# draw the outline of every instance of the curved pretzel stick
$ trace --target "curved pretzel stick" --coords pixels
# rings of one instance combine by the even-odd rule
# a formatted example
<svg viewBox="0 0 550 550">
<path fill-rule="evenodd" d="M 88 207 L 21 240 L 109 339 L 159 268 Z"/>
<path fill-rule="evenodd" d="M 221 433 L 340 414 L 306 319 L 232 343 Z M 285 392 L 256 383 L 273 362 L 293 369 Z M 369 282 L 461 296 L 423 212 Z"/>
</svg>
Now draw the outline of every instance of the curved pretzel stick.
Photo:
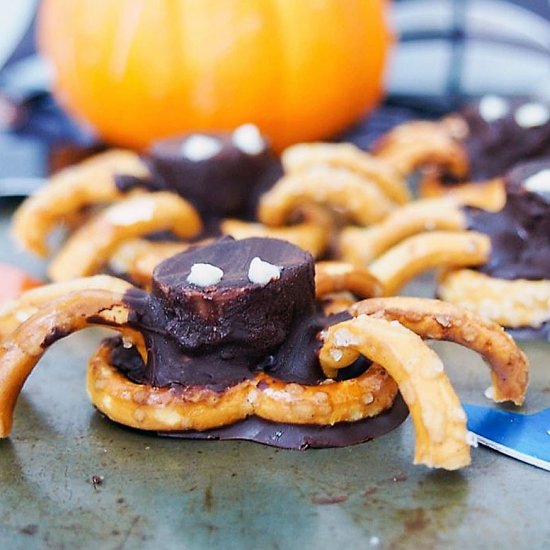
<svg viewBox="0 0 550 550">
<path fill-rule="evenodd" d="M 438 467 L 451 470 L 463 467 L 470 463 L 470 453 L 467 441 L 466 416 L 437 356 L 416 334 L 400 325 L 365 315 L 361 315 L 353 319 L 328 328 L 324 337 L 324 344 L 320 352 L 320 361 L 323 368 L 334 369 L 345 367 L 362 355 L 383 366 L 396 382 L 403 397 L 409 408 L 416 432 L 415 464 L 421 463 L 431 467 Z"/>
<path fill-rule="evenodd" d="M 323 254 L 327 249 L 330 239 L 330 229 L 326 226 L 320 224 L 309 220 L 289 226 L 279 227 L 269 227 L 259 223 L 251 223 L 242 221 L 235 219 L 226 219 L 221 224 L 221 229 L 223 233 L 230 235 L 236 239 L 243 239 L 251 237 L 265 237 L 279 239 L 287 241 L 301 248 L 310 252 L 314 258 Z"/>
<path fill-rule="evenodd" d="M 532 327 L 539 327 L 544 323 L 550 321 L 550 280 L 546 279 L 536 281 L 523 279 L 507 280 L 494 277 L 472 270 L 462 269 L 448 271 L 441 275 L 438 286 L 438 293 L 441 298 L 447 301 L 458 305 L 507 327 L 514 328 L 527 326 Z"/>
<path fill-rule="evenodd" d="M 403 177 L 388 163 L 383 160 L 373 156 L 350 143 L 304 143 L 288 147 L 282 154 L 281 160 L 286 173 L 293 173 L 305 171 L 315 166 L 326 165 L 338 168 L 345 168 L 378 185 L 381 191 L 398 204 L 407 203 L 411 198 L 409 190 Z"/>
<path fill-rule="evenodd" d="M 433 164 L 444 167 L 455 176 L 460 177 L 466 176 L 469 166 L 466 150 L 460 142 L 454 136 L 447 125 L 440 122 L 420 121 L 412 121 L 398 126 L 384 135 L 380 141 L 374 146 L 373 150 L 376 156 L 390 163 L 402 174 L 406 175 L 411 173 L 422 166 Z"/>
<path fill-rule="evenodd" d="M 42 286 L 28 291 L 18 298 L 7 303 L 0 308 L 0 342 L 11 333 L 22 323 L 33 315 L 41 308 L 71 292 L 75 291 L 95 289 L 121 293 L 132 287 L 129 283 L 120 279 L 106 275 L 96 275 L 96 276 Z"/>
<path fill-rule="evenodd" d="M 378 415 L 391 406 L 397 393 L 396 384 L 381 367 L 373 365 L 362 375 L 355 379 L 316 385 L 307 385 L 280 381 L 264 373 L 258 373 L 253 379 L 245 380 L 220 392 L 203 387 L 168 387 L 156 388 L 133 383 L 122 375 L 110 364 L 108 347 L 104 344 L 90 361 L 87 379 L 87 390 L 94 405 L 109 418 L 122 424 L 145 430 L 165 431 L 206 430 L 230 424 L 254 415 L 280 423 L 329 425 L 345 421 L 353 421 Z"/>
<path fill-rule="evenodd" d="M 369 265 L 369 269 L 374 276 L 384 284 L 384 295 L 389 296 L 396 294 L 406 283 L 419 274 L 430 269 L 446 266 L 470 266 L 479 265 L 487 261 L 490 251 L 490 239 L 486 235 L 473 231 L 434 231 L 413 236 L 406 239 L 386 252 Z"/>
<path fill-rule="evenodd" d="M 40 310 L 17 328 L 7 339 L 0 343 L 0 437 L 7 437 L 11 431 L 14 407 L 23 385 L 32 370 L 49 346 L 59 339 L 89 326 L 96 325 L 104 325 L 133 335 L 138 334 L 124 326 L 128 319 L 129 311 L 122 301 L 123 294 L 104 290 L 82 290 L 70 293 L 52 302 Z"/>
<path fill-rule="evenodd" d="M 158 192 L 137 195 L 106 208 L 72 235 L 51 263 L 48 272 L 51 279 L 56 282 L 91 275 L 107 262 L 110 255 L 124 240 L 141 236 L 158 230 L 170 230 L 180 237 L 185 238 L 191 237 L 200 231 L 202 226 L 200 217 L 192 206 L 178 195 L 168 192 Z"/>
<path fill-rule="evenodd" d="M 266 193 L 261 198 L 258 210 L 258 217 L 261 222 L 267 225 L 274 226 L 284 225 L 292 215 L 303 206 L 310 204 L 318 204 L 336 209 L 345 213 L 353 220 L 359 224 L 366 225 L 377 222 L 395 208 L 397 204 L 392 201 L 374 184 L 347 170 L 320 166 L 301 173 L 287 175 L 282 178 Z"/>
<path fill-rule="evenodd" d="M 430 198 L 446 196 L 454 199 L 457 203 L 483 209 L 494 212 L 501 210 L 504 206 L 506 201 L 506 191 L 502 178 L 497 178 L 481 182 L 470 182 L 458 184 L 446 185 L 441 181 L 441 173 L 436 169 L 431 169 L 424 172 L 420 181 L 419 188 L 419 193 L 421 197 Z"/>
<path fill-rule="evenodd" d="M 123 150 L 111 150 L 88 159 L 75 166 L 64 169 L 51 177 L 49 183 L 23 202 L 14 214 L 12 229 L 14 237 L 21 246 L 42 256 L 48 255 L 47 237 L 57 224 L 61 222 L 67 217 L 90 205 L 118 200 L 125 196 L 117 190 L 114 180 L 115 174 L 122 174 L 143 177 L 148 176 L 148 170 L 137 154 Z"/>
<path fill-rule="evenodd" d="M 109 259 L 109 266 L 115 273 L 126 274 L 130 276 L 131 280 L 145 287 L 150 286 L 153 271 L 156 266 L 163 261 L 189 248 L 190 243 L 167 241 L 152 241 L 136 238 L 122 243 L 111 255 Z"/>
<path fill-rule="evenodd" d="M 490 367 L 493 389 L 491 397 L 497 402 L 511 401 L 517 405 L 523 404 L 528 380 L 528 362 L 525 355 L 501 326 L 491 321 L 484 319 L 476 314 L 440 300 L 405 297 L 392 297 L 388 298 L 375 298 L 356 303 L 349 310 L 352 315 L 356 316 L 364 314 L 380 316 L 389 321 L 397 321 L 425 339 L 452 341 L 475 351 L 482 355 Z"/>
<path fill-rule="evenodd" d="M 421 232 L 436 230 L 456 230 L 465 229 L 466 225 L 465 216 L 458 206 L 450 199 L 425 199 L 410 203 L 390 213 L 381 221 L 367 228 L 345 227 L 340 234 L 339 247 L 343 259 L 356 264 L 367 265 L 381 254 L 406 238 Z"/>
<path fill-rule="evenodd" d="M 382 295 L 383 285 L 372 274 L 369 270 L 346 262 L 330 261 L 324 261 L 315 263 L 315 285 L 316 295 L 318 298 L 328 294 L 347 290 L 360 297 L 364 298 Z"/>
</svg>

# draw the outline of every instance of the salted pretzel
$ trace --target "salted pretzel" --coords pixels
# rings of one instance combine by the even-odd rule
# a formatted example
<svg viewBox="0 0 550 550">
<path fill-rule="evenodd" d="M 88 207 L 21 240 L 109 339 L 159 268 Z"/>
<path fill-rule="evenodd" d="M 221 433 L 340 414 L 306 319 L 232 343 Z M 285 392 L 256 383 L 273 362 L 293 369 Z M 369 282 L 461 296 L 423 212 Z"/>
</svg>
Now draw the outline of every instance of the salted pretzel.
<svg viewBox="0 0 550 550">
<path fill-rule="evenodd" d="M 21 246 L 41 256 L 48 255 L 47 237 L 55 227 L 87 207 L 121 200 L 124 196 L 116 187 L 114 177 L 118 172 L 138 177 L 147 176 L 148 170 L 136 153 L 124 150 L 111 150 L 86 160 L 77 165 L 63 169 L 51 178 L 47 185 L 23 202 L 14 214 L 12 226 L 13 235 Z"/>
<path fill-rule="evenodd" d="M 402 299 L 374 299 L 356 303 L 348 312 L 352 319 L 328 318 L 319 335 L 322 341 L 318 365 L 328 374 L 308 383 L 285 379 L 286 363 L 269 372 L 254 367 L 247 376 L 235 378 L 222 389 L 213 389 L 203 383 L 153 383 L 166 375 L 166 365 L 153 362 L 158 329 L 163 326 L 163 360 L 170 361 L 166 343 L 175 337 L 182 350 L 191 345 L 195 359 L 202 353 L 212 362 L 224 345 L 224 326 L 235 321 L 240 326 L 238 307 L 243 307 L 252 330 L 240 335 L 239 349 L 273 350 L 273 335 L 258 335 L 254 324 L 270 310 L 272 322 L 287 330 L 289 339 L 300 324 L 308 325 L 307 315 L 314 315 L 311 272 L 313 264 L 311 256 L 292 245 L 273 240 L 251 239 L 233 241 L 225 239 L 204 247 L 192 248 L 163 263 L 155 271 L 152 294 L 121 284 L 121 290 L 90 289 L 89 282 L 81 282 L 79 291 L 66 282 L 56 287 L 44 287 L 42 299 L 23 297 L 11 309 L 13 318 L 30 306 L 41 307 L 0 342 L 0 436 L 9 436 L 15 403 L 26 378 L 49 346 L 62 337 L 91 325 L 108 326 L 122 333 L 125 354 L 132 349 L 149 365 L 158 365 L 152 381 L 129 379 L 112 352 L 118 344 L 105 341 L 89 362 L 87 390 L 95 406 L 114 421 L 144 430 L 171 432 L 203 431 L 243 422 L 252 417 L 295 426 L 338 426 L 374 418 L 392 408 L 398 387 L 411 412 L 417 436 L 415 462 L 453 470 L 469 464 L 469 446 L 464 413 L 437 356 L 405 324 L 423 337 L 454 340 L 483 354 L 493 369 L 494 398 L 522 402 L 527 380 L 527 361 L 511 340 L 495 326 L 457 308 L 433 301 Z M 357 291 L 357 285 L 341 265 L 339 270 L 320 270 L 320 279 L 328 274 L 335 282 L 326 287 Z M 192 332 L 180 332 L 180 327 L 202 295 L 209 298 L 197 311 L 219 330 L 184 324 Z M 228 283 L 214 283 L 209 279 L 217 270 L 201 268 L 209 286 L 204 286 L 201 278 L 189 280 L 199 259 L 215 262 Z M 360 354 L 375 362 L 371 367 L 348 379 L 339 379 L 333 374 L 354 363 Z M 156 316 L 169 315 L 172 308 L 178 322 L 156 323 Z M 265 258 L 254 268 L 249 258 L 259 250 Z M 212 318 L 204 308 L 210 302 L 220 317 Z M 234 277 L 245 270 L 249 278 L 235 285 Z M 285 361 L 302 361 L 302 352 L 292 358 L 282 351 Z M 288 322 L 288 314 L 297 315 L 298 326 Z M 112 278 L 106 279 L 106 286 L 114 287 Z M 44 296 L 58 297 L 44 304 Z M 67 285 L 66 295 L 59 291 L 62 286 Z M 284 309 L 277 301 L 286 300 Z"/>
<path fill-rule="evenodd" d="M 96 273 L 99 267 L 108 261 L 110 255 L 123 241 L 161 230 L 169 230 L 181 238 L 188 238 L 197 234 L 202 228 L 200 217 L 189 203 L 177 195 L 167 192 L 160 192 L 148 194 L 139 194 L 110 206 L 80 228 L 67 241 L 51 263 L 48 272 L 52 281 L 63 281 Z"/>
<path fill-rule="evenodd" d="M 346 169 L 370 181 L 374 182 L 387 197 L 398 204 L 404 204 L 412 198 L 404 177 L 395 169 L 392 164 L 374 156 L 350 143 L 305 143 L 291 146 L 283 151 L 281 159 L 285 172 L 289 174 L 293 174 L 306 172 L 312 168 L 323 166 Z"/>
</svg>

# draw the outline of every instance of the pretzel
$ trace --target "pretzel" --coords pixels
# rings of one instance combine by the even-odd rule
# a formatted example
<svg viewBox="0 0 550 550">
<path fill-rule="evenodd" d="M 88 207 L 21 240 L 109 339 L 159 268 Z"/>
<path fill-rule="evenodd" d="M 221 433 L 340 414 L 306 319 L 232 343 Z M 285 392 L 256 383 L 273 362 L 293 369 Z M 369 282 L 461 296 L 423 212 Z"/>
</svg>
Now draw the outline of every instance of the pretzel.
<svg viewBox="0 0 550 550">
<path fill-rule="evenodd" d="M 407 297 L 391 297 L 389 298 L 375 298 L 359 302 L 350 307 L 349 311 L 353 316 L 364 315 L 379 316 L 389 321 L 397 321 L 425 339 L 444 340 L 454 342 L 480 353 L 491 368 L 493 390 L 489 394 L 495 402 L 511 401 L 517 405 L 523 404 L 528 378 L 528 364 L 526 356 L 516 345 L 513 339 L 496 323 L 485 319 L 473 312 L 439 300 Z"/>
<path fill-rule="evenodd" d="M 149 287 L 154 268 L 163 261 L 189 248 L 190 243 L 167 241 L 152 241 L 137 238 L 123 242 L 111 255 L 109 259 L 109 267 L 116 273 L 128 275 L 132 281 L 143 287 Z M 205 245 L 205 240 L 200 242 Z"/>
<path fill-rule="evenodd" d="M 315 166 L 324 165 L 336 168 L 345 168 L 370 181 L 379 186 L 380 190 L 392 200 L 399 204 L 404 204 L 410 200 L 410 192 L 404 179 L 389 163 L 377 158 L 349 143 L 306 143 L 291 146 L 284 151 L 281 158 L 285 172 L 290 173 L 304 172 Z"/>
<path fill-rule="evenodd" d="M 71 292 L 55 300 L 39 310 L 16 329 L 9 337 L 0 342 L 0 437 L 6 437 L 11 429 L 14 409 L 18 396 L 25 381 L 47 348 L 58 339 L 92 325 L 105 325 L 125 332 L 132 337 L 135 333 L 123 325 L 128 322 L 129 309 L 122 303 L 122 293 L 96 289 Z"/>
<path fill-rule="evenodd" d="M 466 150 L 457 138 L 455 130 L 450 124 L 426 121 L 412 121 L 398 126 L 384 135 L 378 143 L 373 147 L 373 151 L 376 156 L 393 165 L 399 173 L 406 175 L 425 165 L 436 165 L 444 167 L 447 171 L 459 178 L 466 176 L 469 166 Z"/>
<path fill-rule="evenodd" d="M 355 222 L 361 225 L 367 225 L 377 222 L 396 207 L 396 203 L 391 200 L 374 184 L 347 170 L 325 166 L 318 166 L 307 171 L 287 175 L 282 178 L 266 193 L 261 197 L 258 210 L 258 217 L 261 222 L 270 226 L 284 225 L 299 208 L 311 203 L 330 207 L 342 212 Z"/>
<path fill-rule="evenodd" d="M 135 428 L 157 431 L 206 430 L 230 424 L 254 415 L 275 422 L 298 424 L 332 425 L 338 422 L 353 421 L 377 415 L 391 406 L 397 392 L 396 385 L 381 367 L 374 365 L 358 378 L 338 382 L 332 381 L 318 385 L 309 385 L 283 382 L 261 372 L 249 379 L 228 388 L 221 392 L 202 387 L 156 388 L 133 383 L 120 374 L 109 362 L 108 348 L 104 345 L 90 361 L 87 379 L 87 390 L 94 405 L 110 419 Z"/>
<path fill-rule="evenodd" d="M 504 184 L 502 178 L 496 178 L 481 182 L 471 182 L 447 185 L 441 182 L 441 175 L 439 170 L 426 170 L 422 175 L 419 186 L 419 193 L 421 197 L 430 198 L 445 196 L 453 198 L 459 203 L 495 212 L 501 210 L 506 201 L 506 193 Z"/>
<path fill-rule="evenodd" d="M 441 275 L 438 285 L 438 294 L 442 299 L 465 308 L 494 321 L 506 327 L 514 328 L 525 327 L 539 327 L 544 323 L 550 321 L 550 279 L 532 280 L 523 279 L 509 280 L 493 277 L 480 272 L 465 269 L 447 271 Z"/>
<path fill-rule="evenodd" d="M 409 237 L 386 252 L 369 265 L 369 270 L 384 286 L 384 295 L 389 296 L 396 294 L 406 283 L 419 274 L 433 268 L 448 266 L 475 266 L 486 262 L 490 252 L 490 239 L 486 235 L 473 231 L 434 231 Z"/>
<path fill-rule="evenodd" d="M 183 239 L 190 237 L 201 231 L 201 220 L 193 207 L 186 201 L 177 195 L 169 192 L 138 194 L 105 209 L 71 236 L 49 266 L 48 274 L 54 282 L 64 281 L 92 274 L 108 261 L 110 254 L 125 240 L 141 236 L 158 230 L 170 230 Z"/>
<path fill-rule="evenodd" d="M 94 289 L 122 293 L 132 286 L 125 281 L 106 275 L 96 275 L 96 276 L 42 286 L 28 291 L 16 299 L 12 300 L 0 307 L 0 342 L 10 334 L 23 322 L 32 316 L 41 308 L 71 292 Z"/>
<path fill-rule="evenodd" d="M 48 255 L 47 237 L 56 225 L 73 216 L 87 206 L 119 200 L 125 196 L 117 190 L 114 180 L 115 174 L 123 174 L 144 178 L 149 172 L 137 154 L 123 150 L 111 150 L 88 159 L 75 166 L 64 169 L 51 177 L 49 183 L 22 203 L 14 214 L 12 229 L 14 237 L 21 246 L 41 256 Z"/>
<path fill-rule="evenodd" d="M 466 229 L 466 220 L 464 214 L 452 200 L 446 199 L 425 199 L 412 202 L 401 207 L 376 224 L 367 228 L 361 228 L 349 226 L 342 229 L 339 239 L 339 249 L 343 259 L 355 264 L 366 265 L 395 245 L 406 238 L 425 231 L 440 230 L 455 230 Z"/>
<path fill-rule="evenodd" d="M 330 228 L 315 222 L 316 221 L 309 220 L 289 226 L 277 227 L 269 227 L 259 223 L 254 223 L 246 222 L 235 219 L 226 219 L 221 224 L 221 229 L 224 234 L 230 235 L 236 239 L 242 239 L 252 237 L 266 237 L 285 240 L 301 248 L 310 252 L 314 258 L 322 255 L 326 250 L 330 240 Z"/>
<path fill-rule="evenodd" d="M 349 365 L 361 355 L 383 366 L 396 382 L 403 397 L 409 408 L 416 432 L 415 463 L 452 470 L 467 466 L 470 462 L 466 416 L 437 355 L 415 334 L 401 325 L 365 315 L 360 315 L 354 319 L 329 327 L 323 335 L 324 344 L 320 352 L 320 362 L 323 369 L 338 369 Z"/>
<path fill-rule="evenodd" d="M 381 283 L 365 268 L 344 262 L 332 261 L 322 261 L 315 264 L 315 286 L 317 298 L 322 297 L 328 294 L 344 291 L 349 291 L 361 298 L 364 298 L 382 295 L 383 287 Z"/>
</svg>

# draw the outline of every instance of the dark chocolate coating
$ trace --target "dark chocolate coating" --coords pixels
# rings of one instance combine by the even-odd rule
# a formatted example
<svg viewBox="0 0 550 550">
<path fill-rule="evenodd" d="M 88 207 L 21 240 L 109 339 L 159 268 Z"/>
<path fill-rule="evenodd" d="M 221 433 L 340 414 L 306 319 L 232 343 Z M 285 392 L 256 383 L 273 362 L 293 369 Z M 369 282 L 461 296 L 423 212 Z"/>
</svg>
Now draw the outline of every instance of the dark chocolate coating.
<svg viewBox="0 0 550 550">
<path fill-rule="evenodd" d="M 210 440 L 247 440 L 275 447 L 294 450 L 304 450 L 311 448 L 345 447 L 366 442 L 390 432 L 402 423 L 408 415 L 408 408 L 399 394 L 391 408 L 377 416 L 351 423 L 344 422 L 330 426 L 287 424 L 274 423 L 257 417 L 250 417 L 243 421 L 224 427 L 200 432 L 196 431 L 180 432 L 160 432 L 159 435 L 189 439 Z"/>
<path fill-rule="evenodd" d="M 479 271 L 495 277 L 512 280 L 522 278 L 533 280 L 550 279 L 550 194 L 528 191 L 524 186 L 525 180 L 544 169 L 550 168 L 550 158 L 543 160 L 522 164 L 507 174 L 504 180 L 506 189 L 506 203 L 503 209 L 498 212 L 489 212 L 473 208 L 466 208 L 469 228 L 485 233 L 491 238 L 491 254 L 488 262 L 479 267 Z"/>
<path fill-rule="evenodd" d="M 218 139 L 222 147 L 220 151 L 212 157 L 204 160 L 193 160 L 185 156 L 182 151 L 183 144 L 192 134 L 158 141 L 152 147 L 144 159 L 151 173 L 151 177 L 143 180 L 121 174 L 115 178 L 119 189 L 125 192 L 138 186 L 151 190 L 169 190 L 177 193 L 193 204 L 205 219 L 231 217 L 252 218 L 259 193 L 272 185 L 281 174 L 280 163 L 267 144 L 263 150 L 256 154 L 246 153 L 233 144 L 230 133 L 204 133 L 203 135 Z"/>
<path fill-rule="evenodd" d="M 464 142 L 470 162 L 470 171 L 469 178 L 475 181 L 479 181 L 501 176 L 518 163 L 550 155 L 550 121 L 538 127 L 525 128 L 517 124 L 514 118 L 514 114 L 518 107 L 533 100 L 516 98 L 507 100 L 511 109 L 504 117 L 494 121 L 488 122 L 481 116 L 478 102 L 469 105 L 460 113 L 468 125 L 469 133 Z"/>
</svg>

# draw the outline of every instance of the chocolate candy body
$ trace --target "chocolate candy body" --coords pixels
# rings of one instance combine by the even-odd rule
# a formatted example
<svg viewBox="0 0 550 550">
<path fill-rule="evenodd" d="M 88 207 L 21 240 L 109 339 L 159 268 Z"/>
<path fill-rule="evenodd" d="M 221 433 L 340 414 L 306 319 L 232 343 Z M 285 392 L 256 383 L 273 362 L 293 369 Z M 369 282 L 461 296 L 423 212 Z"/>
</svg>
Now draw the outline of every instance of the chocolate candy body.
<svg viewBox="0 0 550 550">
<path fill-rule="evenodd" d="M 261 151 L 255 154 L 244 152 L 233 144 L 230 134 L 207 134 L 219 142 L 221 149 L 213 157 L 200 160 L 194 160 L 186 156 L 183 151 L 184 143 L 190 136 L 168 139 L 157 142 L 150 151 L 146 161 L 158 188 L 175 191 L 193 204 L 204 217 L 221 217 L 245 215 L 250 209 L 250 203 L 263 178 L 275 161 L 273 155 L 267 146 Z"/>
<path fill-rule="evenodd" d="M 192 351 L 224 345 L 237 345 L 243 349 L 252 351 L 260 356 L 279 346 L 287 337 L 297 321 L 311 315 L 315 308 L 314 261 L 310 254 L 286 242 L 270 239 L 251 238 L 240 241 L 226 238 L 206 247 L 195 247 L 164 262 L 155 269 L 153 276 L 153 294 L 161 302 L 168 320 L 165 329 L 183 349 Z M 219 283 L 203 288 L 187 281 L 192 266 L 198 263 L 207 263 L 223 270 L 223 277 Z M 250 282 L 248 278 L 250 263 L 256 257 L 280 268 L 280 277 L 264 285 Z"/>
</svg>

